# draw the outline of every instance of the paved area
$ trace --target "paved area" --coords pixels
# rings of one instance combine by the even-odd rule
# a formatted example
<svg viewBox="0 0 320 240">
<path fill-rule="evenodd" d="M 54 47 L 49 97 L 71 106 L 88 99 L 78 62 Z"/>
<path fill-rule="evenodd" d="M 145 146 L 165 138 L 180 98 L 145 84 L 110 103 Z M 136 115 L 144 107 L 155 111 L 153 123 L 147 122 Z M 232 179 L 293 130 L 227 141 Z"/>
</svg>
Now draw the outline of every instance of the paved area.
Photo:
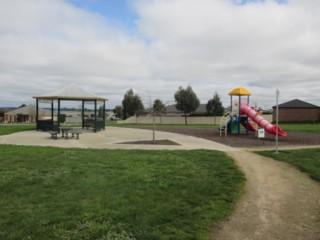
<svg viewBox="0 0 320 240">
<path fill-rule="evenodd" d="M 207 149 L 225 151 L 231 151 L 235 150 L 234 148 L 207 140 L 199 138 L 177 134 L 164 132 L 155 132 L 155 140 L 161 140 L 168 139 L 179 144 L 180 145 L 155 145 L 149 144 L 145 145 L 139 144 L 119 144 L 124 142 L 148 140 L 152 140 L 152 131 L 148 130 L 124 128 L 112 127 L 107 127 L 105 131 L 101 131 L 96 133 L 86 131 L 81 134 L 79 140 L 72 138 L 67 139 L 61 138 L 61 133 L 57 140 L 52 139 L 50 134 L 46 132 L 36 131 L 30 131 L 20 132 L 8 135 L 0 136 L 0 144 L 30 145 L 41 146 L 48 146 L 68 148 L 94 148 L 117 149 L 195 149 Z"/>
</svg>

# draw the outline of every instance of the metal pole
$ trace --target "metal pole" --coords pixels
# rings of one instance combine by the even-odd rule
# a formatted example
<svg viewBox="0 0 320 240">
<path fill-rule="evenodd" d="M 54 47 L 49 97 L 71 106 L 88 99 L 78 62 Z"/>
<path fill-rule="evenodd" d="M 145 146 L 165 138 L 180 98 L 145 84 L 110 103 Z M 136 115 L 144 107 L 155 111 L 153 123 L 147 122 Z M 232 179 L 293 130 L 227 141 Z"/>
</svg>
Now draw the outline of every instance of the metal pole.
<svg viewBox="0 0 320 240">
<path fill-rule="evenodd" d="M 155 144 L 155 118 L 154 109 L 152 110 L 153 112 L 153 144 Z"/>
<path fill-rule="evenodd" d="M 84 116 L 84 112 L 85 100 L 82 100 L 82 107 L 81 111 L 82 119 L 82 129 L 84 129 L 85 123 Z"/>
<path fill-rule="evenodd" d="M 58 124 L 58 128 L 60 128 L 60 111 L 61 103 L 59 98 L 58 101 L 58 114 L 57 118 Z"/>
<path fill-rule="evenodd" d="M 278 150 L 278 112 L 279 114 L 278 109 L 278 103 L 279 95 L 280 93 L 278 89 L 276 91 L 276 134 L 275 139 L 276 137 L 275 141 L 276 139 L 276 152 L 274 153 L 278 154 L 279 153 Z"/>
<path fill-rule="evenodd" d="M 105 115 L 107 114 L 105 114 L 106 110 L 106 104 L 104 99 L 103 104 L 103 130 L 105 130 L 105 125 L 106 119 Z"/>
<path fill-rule="evenodd" d="M 94 100 L 94 110 L 95 108 L 94 113 L 94 128 L 95 126 L 94 132 L 97 132 L 97 100 Z"/>
<path fill-rule="evenodd" d="M 39 126 L 38 122 L 39 118 L 38 120 L 39 116 L 39 100 L 40 99 L 36 98 L 36 126 L 37 132 L 39 130 Z"/>
</svg>

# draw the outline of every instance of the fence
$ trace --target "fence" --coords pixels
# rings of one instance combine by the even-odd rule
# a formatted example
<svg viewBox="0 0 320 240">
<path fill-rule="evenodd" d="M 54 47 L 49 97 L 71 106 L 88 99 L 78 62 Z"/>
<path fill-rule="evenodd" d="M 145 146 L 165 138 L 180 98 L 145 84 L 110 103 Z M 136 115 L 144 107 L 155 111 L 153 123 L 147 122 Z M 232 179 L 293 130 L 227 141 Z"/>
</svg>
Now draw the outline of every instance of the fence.
<svg viewBox="0 0 320 240">
<path fill-rule="evenodd" d="M 158 125 L 165 124 L 185 124 L 185 118 L 180 116 L 154 116 L 154 121 L 152 116 L 146 116 L 138 117 L 134 116 L 125 120 L 116 122 L 119 124 L 153 124 L 153 121 Z M 188 124 L 193 125 L 202 125 L 218 124 L 219 126 L 221 117 L 220 116 L 218 117 L 187 117 L 187 120 Z M 271 122 L 272 120 L 272 115 L 268 114 L 269 115 L 263 115 L 263 116 L 266 120 Z"/>
</svg>

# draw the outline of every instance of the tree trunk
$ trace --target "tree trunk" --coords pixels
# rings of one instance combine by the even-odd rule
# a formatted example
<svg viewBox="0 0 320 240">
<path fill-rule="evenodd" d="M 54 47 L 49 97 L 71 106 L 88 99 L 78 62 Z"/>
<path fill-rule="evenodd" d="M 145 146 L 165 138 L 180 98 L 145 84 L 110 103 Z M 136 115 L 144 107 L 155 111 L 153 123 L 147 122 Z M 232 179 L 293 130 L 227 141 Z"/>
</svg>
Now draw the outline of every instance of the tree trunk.
<svg viewBox="0 0 320 240">
<path fill-rule="evenodd" d="M 185 125 L 188 125 L 187 120 L 187 114 L 185 114 Z"/>
</svg>

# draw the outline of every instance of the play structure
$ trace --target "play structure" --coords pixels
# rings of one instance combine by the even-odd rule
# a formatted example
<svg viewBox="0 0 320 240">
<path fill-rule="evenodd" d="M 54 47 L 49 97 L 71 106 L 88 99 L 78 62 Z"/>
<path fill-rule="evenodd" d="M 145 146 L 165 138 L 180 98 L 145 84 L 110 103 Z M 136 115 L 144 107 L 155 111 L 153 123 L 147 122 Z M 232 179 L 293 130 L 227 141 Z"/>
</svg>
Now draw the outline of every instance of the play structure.
<svg viewBox="0 0 320 240">
<path fill-rule="evenodd" d="M 286 134 L 279 126 L 273 125 L 262 117 L 260 113 L 256 112 L 254 108 L 249 106 L 249 96 L 252 95 L 247 89 L 243 88 L 237 88 L 228 93 L 231 97 L 231 106 L 230 112 L 225 114 L 221 119 L 220 124 L 220 137 L 223 132 L 225 136 L 227 133 L 236 134 L 240 134 L 242 125 L 247 135 L 249 131 L 253 132 L 257 132 L 259 127 L 260 128 L 269 133 L 275 135 L 278 133 L 279 136 L 286 136 Z M 232 97 L 236 96 L 239 98 L 235 99 Z"/>
</svg>

